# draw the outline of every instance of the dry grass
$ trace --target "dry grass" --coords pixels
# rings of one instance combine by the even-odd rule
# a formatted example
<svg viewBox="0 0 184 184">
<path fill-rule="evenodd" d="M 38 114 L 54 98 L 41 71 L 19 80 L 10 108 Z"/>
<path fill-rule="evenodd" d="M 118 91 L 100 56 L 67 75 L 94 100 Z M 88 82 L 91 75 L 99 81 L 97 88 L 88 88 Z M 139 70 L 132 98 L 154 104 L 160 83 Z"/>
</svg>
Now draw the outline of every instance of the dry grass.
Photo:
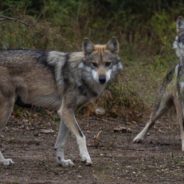
<svg viewBox="0 0 184 184">
<path fill-rule="evenodd" d="M 121 47 L 121 51 L 120 55 L 123 57 L 124 69 L 122 73 L 114 83 L 108 87 L 108 90 L 96 101 L 96 105 L 86 108 L 82 112 L 86 115 L 93 113 L 96 106 L 102 106 L 106 111 L 106 115 L 116 117 L 120 116 L 128 120 L 137 119 L 141 118 L 144 112 L 150 110 L 151 105 L 153 102 L 158 88 L 162 79 L 169 67 L 176 63 L 174 60 L 176 60 L 175 55 L 171 48 L 165 50 L 166 52 L 156 54 L 155 51 L 149 50 L 150 48 L 146 50 L 146 43 L 142 44 L 128 44 L 120 39 Z M 6 21 L 0 22 L 0 35 L 1 39 L 0 43 L 0 47 L 5 49 L 8 48 L 26 48 L 47 49 L 69 51 L 80 50 L 82 40 L 81 40 L 79 36 L 74 34 L 70 40 L 68 33 L 62 31 L 61 27 L 46 20 L 38 21 L 30 16 L 24 15 L 21 20 L 27 23 L 30 26 L 26 26 L 18 22 Z M 152 43 L 148 43 L 149 47 Z"/>
</svg>

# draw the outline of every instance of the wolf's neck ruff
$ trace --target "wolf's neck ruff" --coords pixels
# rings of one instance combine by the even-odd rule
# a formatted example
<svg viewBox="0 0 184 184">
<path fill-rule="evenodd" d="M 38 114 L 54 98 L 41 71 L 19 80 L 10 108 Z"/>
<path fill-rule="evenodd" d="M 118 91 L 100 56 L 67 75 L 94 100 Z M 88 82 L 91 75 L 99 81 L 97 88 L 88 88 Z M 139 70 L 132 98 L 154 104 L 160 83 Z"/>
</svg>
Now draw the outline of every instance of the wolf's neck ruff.
<svg viewBox="0 0 184 184">
<path fill-rule="evenodd" d="M 89 76 L 91 71 L 88 71 L 86 76 L 83 76 L 83 72 L 84 66 L 82 63 L 85 62 L 84 56 L 83 52 L 64 53 L 53 51 L 52 51 L 48 53 L 47 65 L 48 64 L 55 68 L 54 78 L 55 78 L 57 85 L 57 86 L 61 93 L 67 90 L 67 83 L 70 83 L 78 88 L 81 93 L 85 96 L 87 95 L 87 91 L 91 95 L 95 97 L 99 95 L 99 93 L 101 90 L 102 86 L 95 84 L 94 81 L 91 81 L 91 77 L 88 81 L 88 74 Z M 101 45 L 99 45 L 95 48 L 98 50 L 96 51 L 101 53 L 105 51 L 105 46 Z M 98 90 L 99 86 L 101 88 Z"/>
</svg>

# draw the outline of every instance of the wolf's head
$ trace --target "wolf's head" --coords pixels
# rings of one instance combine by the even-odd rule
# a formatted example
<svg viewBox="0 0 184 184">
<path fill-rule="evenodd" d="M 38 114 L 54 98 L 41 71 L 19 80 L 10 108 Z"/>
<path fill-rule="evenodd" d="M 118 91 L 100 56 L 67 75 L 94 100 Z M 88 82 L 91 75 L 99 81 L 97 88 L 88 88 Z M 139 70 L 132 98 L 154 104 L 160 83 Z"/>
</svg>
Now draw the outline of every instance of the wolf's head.
<svg viewBox="0 0 184 184">
<path fill-rule="evenodd" d="M 181 59 L 179 60 L 183 62 L 184 58 L 184 18 L 180 16 L 179 16 L 176 21 L 176 30 L 177 34 L 175 38 L 175 40 L 173 44 L 173 47 L 176 51 L 176 55 Z"/>
<path fill-rule="evenodd" d="M 87 80 L 92 80 L 101 85 L 105 84 L 117 74 L 122 69 L 122 65 L 119 55 L 118 57 L 119 48 L 119 44 L 116 38 L 114 36 L 112 39 L 107 42 L 107 44 L 102 45 L 98 44 L 98 45 L 93 44 L 90 40 L 86 38 L 83 43 L 82 48 L 83 48 L 84 56 L 83 62 L 81 66 L 87 75 L 85 76 L 89 79 Z"/>
</svg>

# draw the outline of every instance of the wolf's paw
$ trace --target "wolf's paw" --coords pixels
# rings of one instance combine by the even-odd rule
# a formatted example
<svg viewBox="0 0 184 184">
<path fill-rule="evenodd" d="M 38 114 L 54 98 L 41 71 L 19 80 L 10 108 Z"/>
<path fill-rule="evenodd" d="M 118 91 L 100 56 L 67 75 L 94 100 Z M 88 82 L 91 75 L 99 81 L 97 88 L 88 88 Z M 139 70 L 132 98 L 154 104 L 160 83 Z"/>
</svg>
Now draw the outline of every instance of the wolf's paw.
<svg viewBox="0 0 184 184">
<path fill-rule="evenodd" d="M 81 155 L 81 161 L 85 163 L 85 165 L 90 166 L 92 165 L 92 161 L 89 155 Z"/>
<path fill-rule="evenodd" d="M 57 157 L 57 163 L 62 166 L 65 167 L 73 167 L 74 166 L 74 162 L 73 164 L 72 160 L 68 159 L 64 160 L 66 159 L 62 159 L 59 157 Z"/>
<path fill-rule="evenodd" d="M 5 159 L 0 162 L 2 162 L 4 166 L 9 166 L 14 164 L 13 160 L 11 159 Z"/>
<path fill-rule="evenodd" d="M 142 143 L 144 139 L 142 136 L 138 135 L 133 139 L 133 143 Z"/>
</svg>

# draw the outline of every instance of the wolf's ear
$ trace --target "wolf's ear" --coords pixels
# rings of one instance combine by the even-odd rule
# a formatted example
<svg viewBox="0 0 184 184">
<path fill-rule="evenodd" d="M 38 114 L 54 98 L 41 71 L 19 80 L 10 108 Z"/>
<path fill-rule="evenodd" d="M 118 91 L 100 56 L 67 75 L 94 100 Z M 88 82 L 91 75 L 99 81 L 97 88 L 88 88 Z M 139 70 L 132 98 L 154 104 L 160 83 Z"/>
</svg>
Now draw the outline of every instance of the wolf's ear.
<svg viewBox="0 0 184 184">
<path fill-rule="evenodd" d="M 181 16 L 179 16 L 176 21 L 176 27 L 177 33 L 181 31 L 184 31 L 184 18 Z"/>
<path fill-rule="evenodd" d="M 111 51 L 113 53 L 118 53 L 119 51 L 119 43 L 116 37 L 111 37 L 113 38 L 109 40 L 106 45 L 107 49 Z"/>
<path fill-rule="evenodd" d="M 93 52 L 94 48 L 94 45 L 92 41 L 91 41 L 87 38 L 85 38 L 82 44 L 82 50 L 83 50 L 85 54 L 89 54 Z"/>
</svg>

